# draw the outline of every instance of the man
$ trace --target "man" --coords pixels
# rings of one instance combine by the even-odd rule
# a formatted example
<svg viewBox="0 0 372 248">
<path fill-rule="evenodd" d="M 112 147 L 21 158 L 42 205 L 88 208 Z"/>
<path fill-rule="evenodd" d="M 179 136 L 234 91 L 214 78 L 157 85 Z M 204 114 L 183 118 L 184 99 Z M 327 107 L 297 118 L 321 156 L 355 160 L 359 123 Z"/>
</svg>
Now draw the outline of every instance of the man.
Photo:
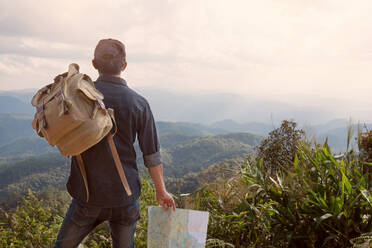
<svg viewBox="0 0 372 248">
<path fill-rule="evenodd" d="M 99 224 L 106 220 L 109 221 L 114 248 L 134 247 L 134 234 L 139 215 L 139 209 L 140 183 L 136 161 L 136 155 L 133 145 L 137 136 L 145 164 L 155 184 L 157 201 L 166 211 L 170 206 L 174 211 L 176 207 L 173 197 L 166 191 L 163 179 L 163 172 L 160 154 L 160 148 L 153 116 L 147 101 L 128 87 L 126 81 L 119 76 L 127 67 L 125 47 L 120 41 L 112 39 L 104 39 L 99 42 L 95 49 L 92 64 L 99 71 L 99 76 L 95 84 L 96 88 L 103 94 L 106 107 L 114 110 L 118 130 L 114 138 L 115 144 L 131 190 L 133 195 L 128 196 L 124 189 L 119 176 L 106 138 L 86 151 L 82 155 L 86 170 L 90 196 L 87 203 L 85 187 L 76 159 L 72 157 L 70 176 L 67 183 L 67 189 L 73 199 L 62 224 L 54 248 L 68 248 L 77 247 L 82 240 Z"/>
</svg>

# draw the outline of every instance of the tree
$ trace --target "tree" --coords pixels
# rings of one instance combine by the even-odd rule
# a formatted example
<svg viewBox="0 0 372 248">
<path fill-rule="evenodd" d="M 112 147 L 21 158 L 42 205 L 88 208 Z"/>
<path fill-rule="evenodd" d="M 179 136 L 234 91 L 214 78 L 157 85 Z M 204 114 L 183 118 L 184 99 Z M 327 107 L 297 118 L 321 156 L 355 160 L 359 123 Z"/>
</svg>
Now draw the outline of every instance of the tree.
<svg viewBox="0 0 372 248">
<path fill-rule="evenodd" d="M 265 168 L 275 172 L 279 167 L 290 168 L 294 159 L 296 151 L 299 147 L 301 141 L 305 140 L 305 132 L 301 129 L 296 129 L 298 123 L 291 121 L 283 120 L 280 127 L 270 132 L 268 137 L 262 140 L 261 144 L 258 148 L 258 158 L 263 159 Z"/>
</svg>

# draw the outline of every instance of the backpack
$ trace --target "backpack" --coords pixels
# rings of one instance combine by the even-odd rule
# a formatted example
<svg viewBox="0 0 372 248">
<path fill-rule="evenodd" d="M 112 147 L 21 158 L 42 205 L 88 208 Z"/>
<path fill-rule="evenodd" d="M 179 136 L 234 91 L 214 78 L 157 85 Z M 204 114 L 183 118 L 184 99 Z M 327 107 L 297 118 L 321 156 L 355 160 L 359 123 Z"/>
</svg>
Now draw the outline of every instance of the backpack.
<svg viewBox="0 0 372 248">
<path fill-rule="evenodd" d="M 113 139 L 113 135 L 110 131 L 114 126 L 114 132 L 116 132 L 116 128 L 113 110 L 105 108 L 103 101 L 104 96 L 95 87 L 93 82 L 89 76 L 85 74 L 79 73 L 79 66 L 74 63 L 69 65 L 68 72 L 59 75 L 54 78 L 54 82 L 38 90 L 32 99 L 31 104 L 36 107 L 37 129 L 38 135 L 45 138 L 51 146 L 57 146 L 62 155 L 69 156 L 76 156 L 77 161 L 83 178 L 87 194 L 87 202 L 89 199 L 89 193 L 85 168 L 81 153 L 98 143 L 107 136 L 108 141 L 114 160 L 115 164 L 123 185 L 128 195 L 132 195 L 122 167 Z"/>
</svg>

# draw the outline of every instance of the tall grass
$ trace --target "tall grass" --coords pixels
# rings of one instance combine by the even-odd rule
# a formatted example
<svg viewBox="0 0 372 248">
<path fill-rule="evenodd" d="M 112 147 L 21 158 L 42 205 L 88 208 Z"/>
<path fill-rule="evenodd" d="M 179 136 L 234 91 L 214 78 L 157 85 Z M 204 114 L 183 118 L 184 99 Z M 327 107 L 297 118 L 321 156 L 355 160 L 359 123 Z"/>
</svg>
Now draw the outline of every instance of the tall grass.
<svg viewBox="0 0 372 248">
<path fill-rule="evenodd" d="M 311 148 L 305 145 L 300 148 L 295 157 L 292 168 L 285 170 L 278 171 L 276 175 L 269 174 L 265 168 L 262 160 L 254 161 L 246 161 L 242 166 L 241 172 L 233 184 L 226 182 L 225 185 L 219 184 L 217 188 L 212 186 L 203 189 L 196 194 L 196 208 L 210 211 L 211 215 L 208 235 L 209 239 L 218 239 L 238 247 L 352 247 L 351 240 L 372 231 L 372 206 L 371 183 L 368 179 L 368 171 L 363 168 L 371 166 L 371 164 L 360 162 L 352 152 L 348 153 L 344 160 L 336 160 L 327 145 Z M 236 194 L 233 189 L 239 189 L 240 193 Z M 234 204 L 225 204 L 232 200 Z M 245 186 L 242 190 L 241 184 Z"/>
</svg>

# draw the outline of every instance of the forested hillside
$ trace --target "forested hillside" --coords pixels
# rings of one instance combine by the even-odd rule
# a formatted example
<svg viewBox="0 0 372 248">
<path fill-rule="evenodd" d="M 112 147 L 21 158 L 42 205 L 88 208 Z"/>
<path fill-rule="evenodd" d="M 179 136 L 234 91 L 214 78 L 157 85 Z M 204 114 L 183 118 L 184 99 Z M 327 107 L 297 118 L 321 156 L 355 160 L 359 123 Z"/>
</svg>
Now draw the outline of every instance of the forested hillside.
<svg viewBox="0 0 372 248">
<path fill-rule="evenodd" d="M 18 138 L 23 137 L 27 137 L 35 135 L 35 133 L 31 125 L 32 116 L 30 115 L 18 114 L 1 114 L 0 112 L 0 146 L 6 144 L 7 144 Z"/>
<path fill-rule="evenodd" d="M 234 134 L 226 135 L 190 137 L 186 138 L 187 142 L 182 141 L 177 144 L 173 143 L 172 146 L 164 146 L 163 152 L 164 156 L 165 175 L 177 177 L 181 177 L 190 172 L 195 172 L 205 168 L 214 163 L 226 160 L 241 157 L 253 153 L 253 148 L 259 141 L 261 137 L 250 134 L 242 133 L 240 134 Z M 162 136 L 160 136 L 160 140 L 162 141 Z M 179 137 L 177 133 L 175 137 Z"/>
<path fill-rule="evenodd" d="M 62 156 L 57 152 L 55 148 L 50 147 L 44 140 L 36 136 L 37 137 L 30 137 L 18 138 L 7 144 L 0 147 L 0 157 L 4 158 L 0 166 L 0 202 L 12 204 L 18 199 L 17 195 L 23 195 L 29 188 L 36 192 L 40 192 L 48 188 L 58 188 L 63 189 L 66 182 L 69 171 L 69 159 Z M 185 193 L 196 189 L 201 184 L 197 183 L 185 187 L 183 183 L 178 183 L 176 187 L 173 182 L 172 178 L 181 178 L 188 174 L 186 178 L 190 178 L 191 173 L 197 173 L 212 166 L 217 168 L 219 163 L 228 160 L 239 158 L 253 153 L 253 147 L 260 141 L 261 137 L 247 133 L 209 136 L 193 136 L 172 131 L 160 132 L 161 151 L 164 167 L 164 174 L 171 188 L 175 192 L 181 190 Z M 142 158 L 138 145 L 135 146 L 138 153 L 139 168 L 142 174 L 146 171 L 143 165 Z"/>
<path fill-rule="evenodd" d="M 13 206 L 19 198 L 21 196 L 30 189 L 36 192 L 40 192 L 48 188 L 56 188 L 63 189 L 66 182 L 69 171 L 69 164 L 68 159 L 56 153 L 52 153 L 46 155 L 28 158 L 21 161 L 5 163 L 0 166 L 0 202 Z"/>
</svg>

